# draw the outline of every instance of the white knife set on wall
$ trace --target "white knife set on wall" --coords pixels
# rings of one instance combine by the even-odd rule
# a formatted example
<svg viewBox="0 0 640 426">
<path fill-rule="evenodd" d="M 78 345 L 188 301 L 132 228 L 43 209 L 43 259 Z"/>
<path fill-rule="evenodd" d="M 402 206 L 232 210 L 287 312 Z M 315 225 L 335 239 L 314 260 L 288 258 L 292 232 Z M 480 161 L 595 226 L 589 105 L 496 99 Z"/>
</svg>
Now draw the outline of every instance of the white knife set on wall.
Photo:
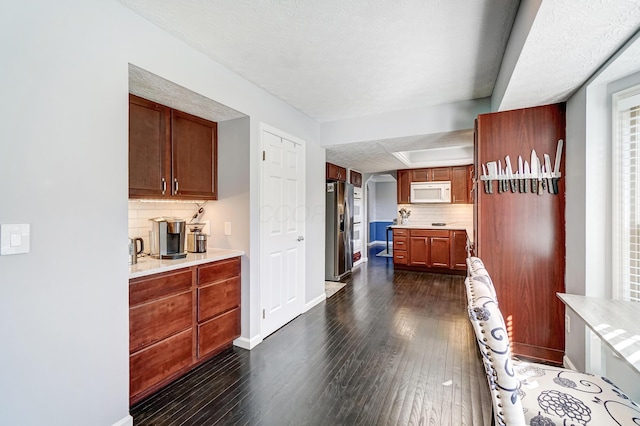
<svg viewBox="0 0 640 426">
<path fill-rule="evenodd" d="M 552 194 L 558 194 L 558 181 L 561 176 L 560 168 L 563 145 L 563 141 L 561 138 L 557 143 L 555 162 L 552 170 L 550 156 L 547 154 L 543 154 L 544 162 L 539 159 L 534 148 L 531 153 L 530 163 L 526 160 L 523 161 L 522 156 L 518 156 L 517 170 L 514 172 L 509 155 L 505 156 L 505 168 L 503 169 L 501 160 L 487 162 L 482 164 L 482 174 L 479 179 L 484 182 L 485 193 L 489 194 L 493 194 L 493 181 L 497 181 L 498 193 L 512 191 L 513 192 L 528 193 L 530 188 L 532 193 L 541 195 L 546 191 Z"/>
</svg>

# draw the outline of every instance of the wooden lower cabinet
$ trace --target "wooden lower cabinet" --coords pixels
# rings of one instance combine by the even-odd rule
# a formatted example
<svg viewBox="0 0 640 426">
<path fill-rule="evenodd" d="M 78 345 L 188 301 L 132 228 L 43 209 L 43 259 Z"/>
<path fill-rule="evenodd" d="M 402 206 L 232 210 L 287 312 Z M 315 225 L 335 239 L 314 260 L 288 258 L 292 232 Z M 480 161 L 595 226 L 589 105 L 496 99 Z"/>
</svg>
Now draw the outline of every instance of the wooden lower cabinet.
<svg viewBox="0 0 640 426">
<path fill-rule="evenodd" d="M 181 372 L 193 364 L 193 329 L 189 328 L 175 335 L 169 337 L 151 346 L 130 355 L 130 397 L 134 398 L 150 389 L 156 389 L 158 385 L 166 383 L 168 379 L 174 379 L 177 373 Z"/>
<path fill-rule="evenodd" d="M 445 237 L 430 237 L 430 261 L 429 266 L 433 267 L 446 268 L 450 267 L 450 240 L 449 236 Z"/>
<path fill-rule="evenodd" d="M 224 347 L 240 335 L 240 309 L 237 307 L 232 310 L 208 320 L 198 325 L 198 358 L 201 359 L 209 354 L 217 352 L 216 350 Z"/>
<path fill-rule="evenodd" d="M 466 231 L 456 230 L 451 231 L 451 251 L 452 267 L 456 269 L 466 270 L 467 266 L 466 264 L 467 252 L 467 235 Z"/>
<path fill-rule="evenodd" d="M 453 230 L 406 228 L 394 228 L 393 244 L 394 266 L 400 269 L 418 270 L 457 274 L 466 271 L 466 230 Z M 460 241 L 464 241 L 460 252 Z"/>
<path fill-rule="evenodd" d="M 238 257 L 130 280 L 130 404 L 137 402 L 179 377 L 232 343 L 234 339 L 240 336 L 240 258 Z"/>
</svg>

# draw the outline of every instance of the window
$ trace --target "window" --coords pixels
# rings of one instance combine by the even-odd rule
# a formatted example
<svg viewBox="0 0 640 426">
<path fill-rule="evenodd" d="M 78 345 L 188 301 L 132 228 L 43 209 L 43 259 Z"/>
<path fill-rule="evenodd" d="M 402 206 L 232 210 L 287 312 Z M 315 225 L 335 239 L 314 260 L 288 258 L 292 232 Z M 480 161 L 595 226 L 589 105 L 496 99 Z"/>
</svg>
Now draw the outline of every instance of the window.
<svg viewBox="0 0 640 426">
<path fill-rule="evenodd" d="M 614 282 L 613 298 L 640 302 L 640 86 L 614 95 L 613 102 L 613 118 L 614 140 L 612 156 L 613 160 L 613 190 L 613 260 Z"/>
</svg>

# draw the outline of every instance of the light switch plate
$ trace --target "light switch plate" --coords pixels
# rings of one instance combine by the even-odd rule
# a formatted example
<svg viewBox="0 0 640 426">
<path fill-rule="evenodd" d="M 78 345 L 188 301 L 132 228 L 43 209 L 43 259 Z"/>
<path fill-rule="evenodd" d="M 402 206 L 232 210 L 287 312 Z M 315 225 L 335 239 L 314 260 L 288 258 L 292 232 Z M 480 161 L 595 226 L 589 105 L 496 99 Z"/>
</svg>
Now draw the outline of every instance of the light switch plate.
<svg viewBox="0 0 640 426">
<path fill-rule="evenodd" d="M 231 234 L 231 222 L 224 222 L 224 233 L 226 236 L 230 236 Z"/>
<path fill-rule="evenodd" d="M 2 224 L 0 227 L 0 255 L 10 255 L 26 253 L 30 253 L 30 224 Z"/>
</svg>

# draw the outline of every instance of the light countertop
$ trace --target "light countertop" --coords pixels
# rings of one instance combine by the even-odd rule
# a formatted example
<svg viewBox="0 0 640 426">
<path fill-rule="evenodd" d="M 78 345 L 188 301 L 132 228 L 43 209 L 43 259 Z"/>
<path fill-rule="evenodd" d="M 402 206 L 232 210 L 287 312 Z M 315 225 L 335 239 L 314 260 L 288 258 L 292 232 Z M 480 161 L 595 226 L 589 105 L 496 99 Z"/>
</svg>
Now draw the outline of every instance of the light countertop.
<svg viewBox="0 0 640 426">
<path fill-rule="evenodd" d="M 410 223 L 406 225 L 399 224 L 395 225 L 391 225 L 391 228 L 409 229 L 413 229 L 448 230 L 466 230 L 469 239 L 473 240 L 473 225 L 469 223 L 461 221 L 462 222 L 449 222 L 441 221 L 447 224 L 443 226 L 435 226 L 431 224 L 433 222 L 421 223 Z"/>
<path fill-rule="evenodd" d="M 640 326 L 637 321 L 640 316 L 640 304 L 634 302 L 608 299 L 570 294 L 557 293 L 558 297 L 585 322 L 588 327 L 617 355 L 636 371 L 640 374 Z"/>
<path fill-rule="evenodd" d="M 139 258 L 137 263 L 133 265 L 129 265 L 129 278 L 131 279 L 188 267 L 210 262 L 236 257 L 244 255 L 244 251 L 227 249 L 207 248 L 207 252 L 203 253 L 188 253 L 186 258 L 178 259 L 155 259 L 149 256 Z"/>
</svg>

